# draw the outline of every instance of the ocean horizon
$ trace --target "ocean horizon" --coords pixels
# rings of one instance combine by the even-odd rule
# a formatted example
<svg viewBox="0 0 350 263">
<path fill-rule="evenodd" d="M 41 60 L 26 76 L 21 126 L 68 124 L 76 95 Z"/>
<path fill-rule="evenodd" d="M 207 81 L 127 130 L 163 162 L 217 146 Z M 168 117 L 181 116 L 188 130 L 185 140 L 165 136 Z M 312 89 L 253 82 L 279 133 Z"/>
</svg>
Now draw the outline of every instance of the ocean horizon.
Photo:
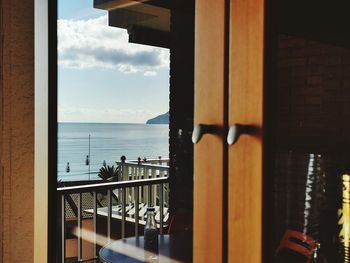
<svg viewBox="0 0 350 263">
<path fill-rule="evenodd" d="M 150 159 L 161 157 L 168 158 L 169 154 L 169 125 L 159 124 L 155 125 L 132 123 L 93 123 L 71 122 L 58 122 L 58 154 L 57 181 L 71 181 L 92 180 L 99 179 L 97 173 L 105 161 L 107 165 L 115 165 L 122 155 L 126 156 L 127 160 L 136 160 L 138 157 Z M 89 134 L 90 136 L 90 174 L 89 171 L 89 165 L 85 165 L 86 158 L 89 153 Z M 70 172 L 66 171 L 67 163 L 69 163 Z"/>
</svg>

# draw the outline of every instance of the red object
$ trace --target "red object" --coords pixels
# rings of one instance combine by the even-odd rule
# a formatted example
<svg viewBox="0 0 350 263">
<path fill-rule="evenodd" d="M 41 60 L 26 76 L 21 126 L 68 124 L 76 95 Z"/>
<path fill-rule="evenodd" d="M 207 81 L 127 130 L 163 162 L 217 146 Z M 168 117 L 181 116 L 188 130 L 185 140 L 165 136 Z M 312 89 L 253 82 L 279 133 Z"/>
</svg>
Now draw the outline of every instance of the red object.
<svg viewBox="0 0 350 263">
<path fill-rule="evenodd" d="M 309 259 L 310 259 L 316 249 L 317 245 L 316 241 L 312 238 L 305 234 L 298 231 L 288 229 L 285 233 L 283 238 L 277 250 L 277 254 L 280 250 L 284 249 L 288 249 L 296 252 L 304 256 Z"/>
</svg>

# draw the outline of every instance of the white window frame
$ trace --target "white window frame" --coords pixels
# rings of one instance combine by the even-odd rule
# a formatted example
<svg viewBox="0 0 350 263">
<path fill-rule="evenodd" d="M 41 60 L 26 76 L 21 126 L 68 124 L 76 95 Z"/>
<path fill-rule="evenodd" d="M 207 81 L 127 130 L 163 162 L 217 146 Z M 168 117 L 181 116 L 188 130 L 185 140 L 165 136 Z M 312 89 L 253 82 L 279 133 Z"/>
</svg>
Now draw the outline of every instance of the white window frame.
<svg viewBox="0 0 350 263">
<path fill-rule="evenodd" d="M 56 254 L 56 242 L 55 237 L 57 212 L 56 197 L 56 178 L 57 162 L 57 59 L 57 0 L 34 0 L 34 44 L 35 42 L 34 59 L 35 95 L 35 154 L 34 167 L 35 171 L 34 194 L 34 262 L 38 263 L 45 262 L 55 262 Z"/>
</svg>

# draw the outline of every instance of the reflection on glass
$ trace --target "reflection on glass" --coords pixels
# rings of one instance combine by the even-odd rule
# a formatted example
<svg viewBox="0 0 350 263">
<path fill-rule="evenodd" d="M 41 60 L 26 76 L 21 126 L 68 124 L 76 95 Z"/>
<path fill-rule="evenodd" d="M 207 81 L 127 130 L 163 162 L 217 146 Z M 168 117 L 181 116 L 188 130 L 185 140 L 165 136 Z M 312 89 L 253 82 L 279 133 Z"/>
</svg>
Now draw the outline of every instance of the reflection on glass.
<svg viewBox="0 0 350 263">
<path fill-rule="evenodd" d="M 349 263 L 350 261 L 350 175 L 346 174 L 342 176 L 342 185 L 343 183 L 342 192 L 342 209 L 340 210 L 339 217 L 340 232 L 339 236 L 343 251 L 343 257 L 344 263 Z"/>
<path fill-rule="evenodd" d="M 327 191 L 326 177 L 329 172 L 327 165 L 327 159 L 323 154 L 305 153 L 298 151 L 289 151 L 288 153 L 282 154 L 278 161 L 279 168 L 276 172 L 280 173 L 276 179 L 276 194 L 279 199 L 280 204 L 285 206 L 285 214 L 280 231 L 284 233 L 276 252 L 277 256 L 276 262 L 309 262 L 311 259 L 319 261 L 322 256 L 324 240 L 332 237 L 327 235 L 328 230 L 324 231 L 322 227 L 327 213 Z M 336 219 L 334 215 L 332 220 Z M 281 209 L 278 210 L 281 214 Z M 284 200 L 283 204 L 281 200 Z"/>
<path fill-rule="evenodd" d="M 350 160 L 347 153 L 350 141 L 349 137 L 350 127 L 346 120 L 350 110 L 349 94 L 350 88 L 349 76 L 350 72 L 349 61 L 350 49 L 332 42 L 331 37 L 324 42 L 311 37 L 312 33 L 310 30 L 308 37 L 296 34 L 279 34 L 278 39 L 278 54 L 277 59 L 278 77 L 275 93 L 275 113 L 274 133 L 276 134 L 273 158 L 274 175 L 273 184 L 273 214 L 274 236 L 271 241 L 275 262 L 299 262 L 338 263 L 349 262 L 348 222 L 349 218 L 346 193 L 347 185 L 347 174 L 350 170 Z"/>
</svg>

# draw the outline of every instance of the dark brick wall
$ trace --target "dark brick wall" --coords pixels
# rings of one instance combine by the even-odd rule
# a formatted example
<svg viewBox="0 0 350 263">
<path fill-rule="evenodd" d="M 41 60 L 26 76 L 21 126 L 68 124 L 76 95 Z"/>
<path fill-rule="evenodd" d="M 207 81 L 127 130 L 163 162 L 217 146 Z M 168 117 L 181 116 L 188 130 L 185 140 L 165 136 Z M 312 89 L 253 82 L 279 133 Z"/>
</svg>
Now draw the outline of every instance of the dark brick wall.
<svg viewBox="0 0 350 263">
<path fill-rule="evenodd" d="M 350 116 L 350 49 L 325 44 L 318 42 L 290 36 L 280 35 L 279 39 L 278 58 L 278 84 L 276 102 L 277 109 L 276 114 L 277 134 L 286 140 L 296 137 L 300 137 L 301 142 L 316 144 L 346 144 L 350 143 L 350 122 L 348 121 Z"/>
<path fill-rule="evenodd" d="M 331 262 L 341 262 L 336 259 L 339 255 L 337 251 L 338 225 L 337 210 L 341 201 L 340 176 L 344 171 L 349 171 L 350 163 L 347 151 L 350 144 L 350 48 L 346 48 L 292 36 L 280 35 L 278 39 L 277 60 L 277 84 L 272 93 L 272 102 L 275 110 L 272 114 L 274 119 L 275 143 L 273 179 L 273 236 L 272 246 L 275 250 L 287 228 L 302 230 L 305 223 L 304 218 L 307 214 L 306 232 L 314 238 L 321 242 L 322 252 Z M 311 206 L 306 208 L 306 192 L 309 196 L 307 202 Z M 316 170 L 316 162 L 310 162 L 313 158 L 318 160 Z"/>
</svg>

